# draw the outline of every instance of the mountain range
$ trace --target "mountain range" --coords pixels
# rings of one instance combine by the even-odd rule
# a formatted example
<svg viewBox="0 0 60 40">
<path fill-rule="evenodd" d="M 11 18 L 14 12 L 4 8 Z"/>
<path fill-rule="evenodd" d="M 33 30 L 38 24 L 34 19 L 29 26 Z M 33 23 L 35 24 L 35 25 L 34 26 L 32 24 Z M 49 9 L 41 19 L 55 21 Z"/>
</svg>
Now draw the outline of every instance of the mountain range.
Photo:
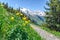
<svg viewBox="0 0 60 40">
<path fill-rule="evenodd" d="M 24 8 L 20 8 L 20 11 L 25 15 L 34 23 L 40 25 L 44 23 L 45 22 L 45 18 L 44 17 L 46 14 L 43 12 L 39 10 L 33 11 L 29 9 Z"/>
</svg>

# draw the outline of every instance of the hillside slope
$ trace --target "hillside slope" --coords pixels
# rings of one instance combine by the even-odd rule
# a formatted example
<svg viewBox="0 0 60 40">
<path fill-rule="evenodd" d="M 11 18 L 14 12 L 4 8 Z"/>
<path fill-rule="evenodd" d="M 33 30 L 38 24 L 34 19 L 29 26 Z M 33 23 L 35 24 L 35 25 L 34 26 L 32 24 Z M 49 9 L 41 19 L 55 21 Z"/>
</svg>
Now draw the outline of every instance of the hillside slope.
<svg viewBox="0 0 60 40">
<path fill-rule="evenodd" d="M 7 8 L 6 10 L 3 6 L 2 7 L 0 3 L 0 40 L 42 40 L 42 39 L 30 26 L 30 21 L 29 20 L 25 20 L 27 19 L 23 14 L 18 12 L 19 13 L 11 13 L 7 11 Z"/>
</svg>

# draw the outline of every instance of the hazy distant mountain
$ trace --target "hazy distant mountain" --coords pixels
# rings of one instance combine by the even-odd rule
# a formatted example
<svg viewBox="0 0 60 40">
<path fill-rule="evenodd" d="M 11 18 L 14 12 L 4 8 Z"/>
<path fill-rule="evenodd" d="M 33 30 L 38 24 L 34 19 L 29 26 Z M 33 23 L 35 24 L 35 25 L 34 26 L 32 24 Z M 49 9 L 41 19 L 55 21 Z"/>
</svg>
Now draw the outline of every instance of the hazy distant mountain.
<svg viewBox="0 0 60 40">
<path fill-rule="evenodd" d="M 41 24 L 45 21 L 44 17 L 46 14 L 45 13 L 40 11 L 41 10 L 35 11 L 34 11 L 24 8 L 20 8 L 20 11 L 24 13 L 28 18 L 31 18 L 29 19 L 35 23 L 40 25 Z"/>
</svg>

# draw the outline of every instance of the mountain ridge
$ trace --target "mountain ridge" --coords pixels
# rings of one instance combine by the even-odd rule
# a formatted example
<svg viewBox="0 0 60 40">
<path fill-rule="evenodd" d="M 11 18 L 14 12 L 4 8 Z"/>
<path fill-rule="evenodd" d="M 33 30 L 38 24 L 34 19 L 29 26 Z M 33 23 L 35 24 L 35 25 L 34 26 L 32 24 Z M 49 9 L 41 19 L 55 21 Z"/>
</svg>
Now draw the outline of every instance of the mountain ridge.
<svg viewBox="0 0 60 40">
<path fill-rule="evenodd" d="M 33 11 L 25 8 L 20 8 L 20 11 L 24 14 L 34 23 L 38 24 L 38 25 L 42 24 L 45 20 L 44 16 L 47 15 L 45 13 L 40 11 L 41 10 L 37 11 Z"/>
</svg>

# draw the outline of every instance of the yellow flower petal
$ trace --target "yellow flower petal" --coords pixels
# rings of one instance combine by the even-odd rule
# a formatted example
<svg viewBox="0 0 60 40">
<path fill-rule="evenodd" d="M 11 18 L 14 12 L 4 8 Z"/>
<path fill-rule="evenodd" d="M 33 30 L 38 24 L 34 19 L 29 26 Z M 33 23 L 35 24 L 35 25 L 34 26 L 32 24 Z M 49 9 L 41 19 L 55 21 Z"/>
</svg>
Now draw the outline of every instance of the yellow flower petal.
<svg viewBox="0 0 60 40">
<path fill-rule="evenodd" d="M 28 18 L 24 17 L 23 16 L 23 20 L 26 20 Z"/>
<path fill-rule="evenodd" d="M 14 20 L 14 17 L 11 17 L 11 20 Z"/>
<path fill-rule="evenodd" d="M 30 22 L 30 20 L 27 21 Z"/>
<path fill-rule="evenodd" d="M 17 17 L 20 13 L 16 13 Z"/>
<path fill-rule="evenodd" d="M 26 21 L 24 22 L 27 24 L 30 22 Z"/>
</svg>

